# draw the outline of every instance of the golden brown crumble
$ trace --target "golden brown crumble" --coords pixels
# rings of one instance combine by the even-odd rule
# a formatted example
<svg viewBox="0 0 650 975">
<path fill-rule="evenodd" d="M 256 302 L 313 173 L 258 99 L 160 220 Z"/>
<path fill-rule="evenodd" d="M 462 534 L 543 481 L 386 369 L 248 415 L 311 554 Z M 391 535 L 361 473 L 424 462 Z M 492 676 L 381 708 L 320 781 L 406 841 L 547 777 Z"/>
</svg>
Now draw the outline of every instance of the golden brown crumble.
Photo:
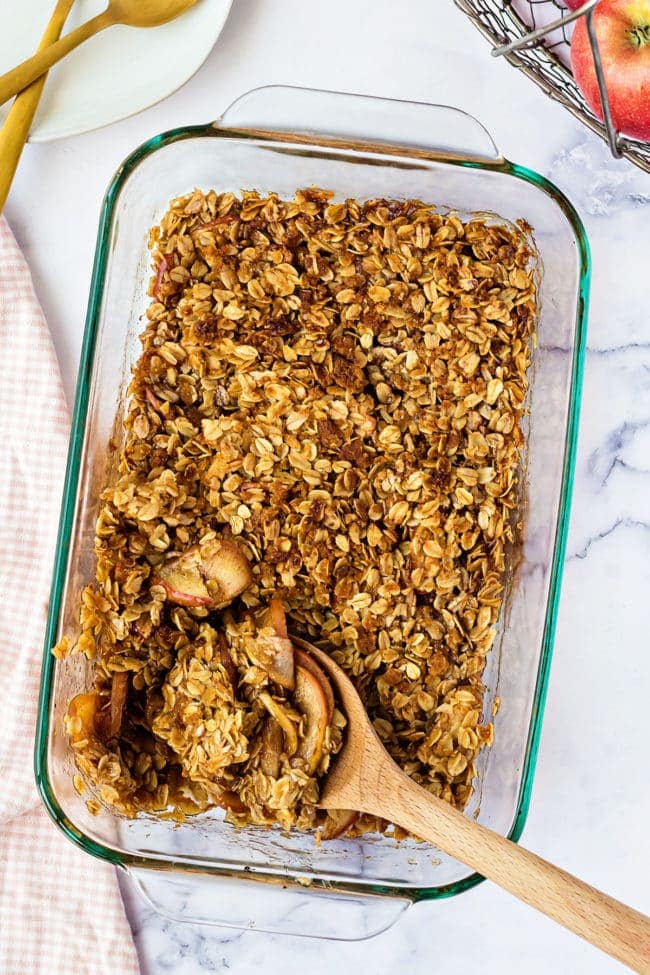
<svg viewBox="0 0 650 975">
<path fill-rule="evenodd" d="M 95 658 L 95 689 L 66 719 L 81 770 L 103 800 L 130 816 L 147 809 L 179 816 L 219 803 L 233 820 L 307 828 L 324 820 L 316 808 L 318 779 L 341 744 L 343 717 L 330 707 L 317 754 L 301 748 L 311 719 L 291 681 L 282 683 L 282 653 L 274 664 L 266 651 L 281 638 L 267 612 L 270 599 L 281 598 L 295 631 L 324 646 L 353 678 L 379 734 L 396 761 L 420 784 L 461 808 L 469 799 L 477 752 L 492 739 L 492 724 L 483 718 L 482 674 L 503 598 L 507 548 L 514 542 L 524 403 L 536 313 L 533 256 L 526 234 L 505 224 L 444 214 L 418 201 L 333 202 L 329 193 L 311 188 L 284 202 L 274 195 L 201 193 L 176 199 L 150 237 L 155 269 L 141 356 L 134 371 L 118 475 L 102 494 L 95 541 L 96 579 L 84 590 L 80 636 L 74 649 Z M 228 595 L 209 561 L 223 543 L 247 556 L 253 578 L 227 610 Z M 344 830 L 375 828 L 375 820 L 341 817 Z"/>
</svg>

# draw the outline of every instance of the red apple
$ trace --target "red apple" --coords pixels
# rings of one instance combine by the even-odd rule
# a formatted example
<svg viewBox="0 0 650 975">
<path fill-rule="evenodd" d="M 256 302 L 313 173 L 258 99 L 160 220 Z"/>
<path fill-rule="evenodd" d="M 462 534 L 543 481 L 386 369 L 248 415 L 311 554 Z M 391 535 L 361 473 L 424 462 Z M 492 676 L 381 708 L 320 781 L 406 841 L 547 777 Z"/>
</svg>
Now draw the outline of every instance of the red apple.
<svg viewBox="0 0 650 975">
<path fill-rule="evenodd" d="M 641 140 L 650 141 L 650 0 L 600 0 L 594 10 L 593 19 L 601 57 L 613 122 L 616 128 L 624 134 Z M 571 59 L 574 76 L 590 108 L 600 119 L 604 118 L 587 27 L 586 17 L 577 21 L 571 44 Z"/>
<path fill-rule="evenodd" d="M 587 0 L 562 0 L 564 5 L 572 10 L 575 10 L 582 6 Z"/>
</svg>

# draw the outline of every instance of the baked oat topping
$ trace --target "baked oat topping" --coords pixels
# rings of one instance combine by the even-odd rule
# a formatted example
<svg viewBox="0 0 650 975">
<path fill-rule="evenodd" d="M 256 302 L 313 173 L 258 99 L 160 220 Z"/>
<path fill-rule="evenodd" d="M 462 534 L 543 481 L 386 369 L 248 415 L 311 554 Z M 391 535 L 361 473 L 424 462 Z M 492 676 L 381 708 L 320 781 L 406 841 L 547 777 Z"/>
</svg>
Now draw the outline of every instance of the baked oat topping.
<svg viewBox="0 0 650 975">
<path fill-rule="evenodd" d="M 478 218 L 466 221 L 416 201 L 334 201 L 328 192 L 309 188 L 288 201 L 252 193 L 194 193 L 176 200 L 149 237 L 154 263 L 143 350 L 134 372 L 118 475 L 102 494 L 95 541 L 96 579 L 84 591 L 77 650 L 95 659 L 95 689 L 87 696 L 91 723 L 72 708 L 67 721 L 80 769 L 103 800 L 130 816 L 147 809 L 179 816 L 220 803 L 233 821 L 311 827 L 325 818 L 316 809 L 318 782 L 341 743 L 343 717 L 330 707 L 323 721 L 318 688 L 293 657 L 289 660 L 268 602 L 280 598 L 293 629 L 324 647 L 353 678 L 383 742 L 402 768 L 433 793 L 461 808 L 469 799 L 477 752 L 492 739 L 492 724 L 483 718 L 482 674 L 503 599 L 508 551 L 515 542 L 523 416 L 536 313 L 534 261 L 526 229 Z M 213 561 L 219 550 L 246 556 L 239 587 L 225 594 Z M 377 827 L 376 821 L 345 812 L 326 823 L 326 836 Z"/>
</svg>

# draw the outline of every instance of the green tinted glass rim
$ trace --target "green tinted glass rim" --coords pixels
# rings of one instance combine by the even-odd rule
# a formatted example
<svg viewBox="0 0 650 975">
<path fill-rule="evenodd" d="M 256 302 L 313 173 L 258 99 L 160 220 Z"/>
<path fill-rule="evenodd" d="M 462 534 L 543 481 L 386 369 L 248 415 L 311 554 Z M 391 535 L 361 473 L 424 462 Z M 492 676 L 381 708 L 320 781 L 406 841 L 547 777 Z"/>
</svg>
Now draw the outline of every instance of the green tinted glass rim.
<svg viewBox="0 0 650 975">
<path fill-rule="evenodd" d="M 136 857 L 92 840 L 67 818 L 53 794 L 48 777 L 47 758 L 51 702 L 55 662 L 50 650 L 56 642 L 73 525 L 98 326 L 116 201 L 132 172 L 148 155 L 177 141 L 199 137 L 224 138 L 230 133 L 211 124 L 177 128 L 157 135 L 138 147 L 118 168 L 106 192 L 101 211 L 76 390 L 44 646 L 36 731 L 34 763 L 37 788 L 49 815 L 70 840 L 91 855 L 123 868 L 135 867 L 164 871 L 176 869 L 163 858 Z M 534 171 L 504 159 L 489 162 L 441 157 L 432 152 L 428 160 L 471 169 L 486 169 L 533 184 L 555 202 L 563 212 L 575 235 L 580 271 L 576 311 L 575 334 L 559 508 L 551 570 L 541 654 L 517 809 L 508 837 L 515 842 L 520 838 L 527 819 L 539 746 L 558 611 L 569 524 L 584 368 L 591 265 L 590 249 L 584 226 L 574 206 L 554 184 Z M 418 901 L 451 897 L 475 886 L 485 878 L 475 872 L 459 882 L 441 886 L 418 888 L 313 880 L 312 887 L 353 893 L 387 895 Z M 239 871 L 212 864 L 183 865 L 182 870 L 226 878 L 277 881 L 277 876 L 255 871 Z M 316 135 L 311 147 L 319 149 L 319 141 Z M 237 131 L 236 138 L 246 138 L 245 132 Z M 256 133 L 250 137 L 262 141 Z M 409 157 L 408 149 L 400 154 Z M 311 146 L 301 146 L 306 152 Z"/>
</svg>

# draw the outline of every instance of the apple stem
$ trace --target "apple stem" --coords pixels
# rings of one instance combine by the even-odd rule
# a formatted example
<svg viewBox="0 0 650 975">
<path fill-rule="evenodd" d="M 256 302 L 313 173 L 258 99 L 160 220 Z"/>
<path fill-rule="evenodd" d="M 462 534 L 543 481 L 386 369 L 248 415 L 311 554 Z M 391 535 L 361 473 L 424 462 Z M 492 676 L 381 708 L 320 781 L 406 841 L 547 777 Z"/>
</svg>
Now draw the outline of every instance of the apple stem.
<svg viewBox="0 0 650 975">
<path fill-rule="evenodd" d="M 631 45 L 636 48 L 641 48 L 646 44 L 650 43 L 650 24 L 641 26 L 639 25 L 634 27 L 627 32 Z"/>
</svg>

